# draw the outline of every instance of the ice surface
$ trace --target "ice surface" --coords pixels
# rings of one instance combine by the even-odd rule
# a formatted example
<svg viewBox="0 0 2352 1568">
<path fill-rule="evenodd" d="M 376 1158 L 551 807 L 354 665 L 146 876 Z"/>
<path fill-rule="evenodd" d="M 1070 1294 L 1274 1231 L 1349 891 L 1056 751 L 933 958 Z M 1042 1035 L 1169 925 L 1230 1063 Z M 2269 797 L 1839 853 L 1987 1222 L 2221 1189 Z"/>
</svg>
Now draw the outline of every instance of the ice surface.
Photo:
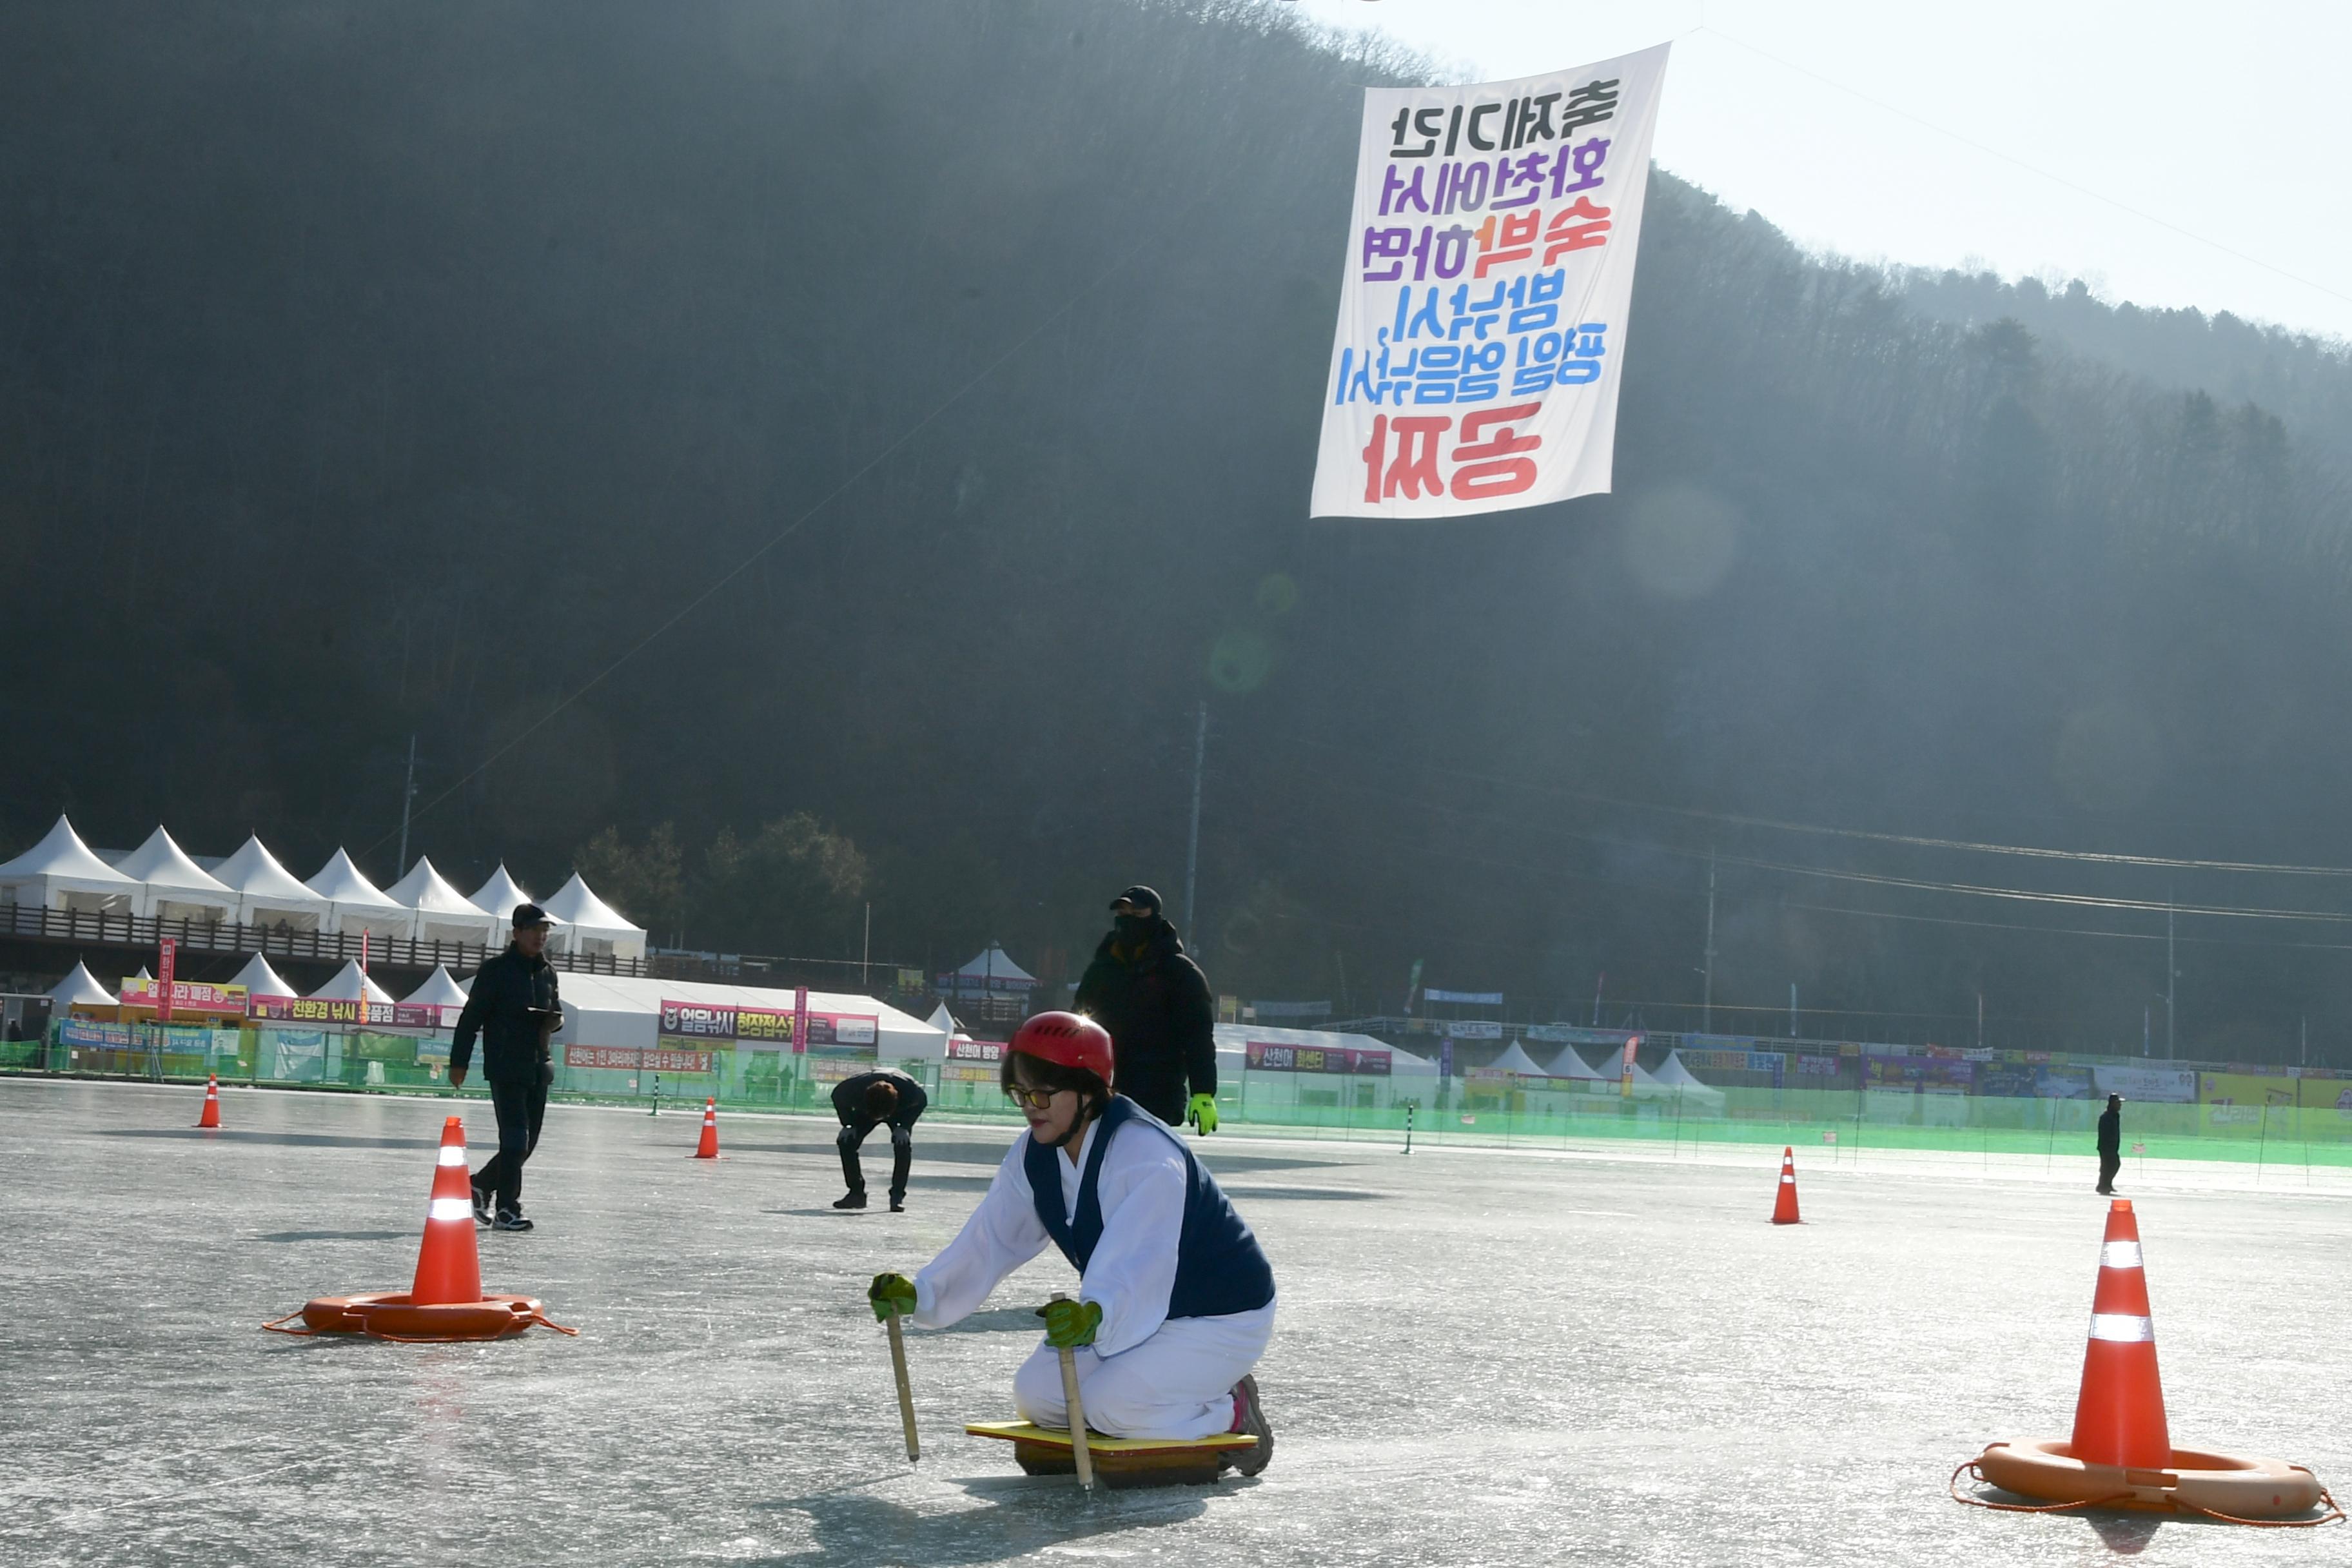
<svg viewBox="0 0 2352 1568">
<path fill-rule="evenodd" d="M 193 1132 L 202 1091 L 11 1079 L 0 1083 L 1 1560 L 10 1563 L 623 1564 L 705 1562 L 947 1565 L 1096 1560 L 1124 1564 L 1996 1563 L 2343 1562 L 2347 1538 L 2167 1521 L 1990 1516 L 1945 1499 L 1948 1469 L 1996 1436 L 2063 1433 L 2071 1419 L 2104 1210 L 2081 1161 L 2049 1177 L 1956 1159 L 1832 1164 L 1799 1151 L 1805 1226 L 1768 1225 L 1780 1150 L 1708 1150 L 1704 1163 L 1212 1138 L 1200 1146 L 1275 1259 L 1283 1315 L 1261 1376 L 1278 1450 L 1258 1481 L 1084 1498 L 1068 1479 L 1020 1477 L 1004 1445 L 962 1436 L 964 1420 L 1011 1417 L 1008 1381 L 1036 1331 L 1027 1310 L 1070 1274 L 1041 1258 L 958 1330 L 908 1335 L 926 1458 L 904 1461 L 885 1340 L 861 1299 L 872 1272 L 924 1262 L 969 1211 L 1009 1132 L 925 1123 L 908 1214 L 843 1214 L 829 1128 L 808 1119 L 722 1117 L 723 1163 L 690 1162 L 698 1116 L 555 1108 L 526 1194 L 540 1231 L 481 1238 L 487 1288 L 535 1293 L 583 1335 L 451 1348 L 276 1337 L 254 1327 L 318 1294 L 406 1285 L 446 1101 L 224 1089 L 225 1133 Z M 2340 1366 L 2352 1211 L 2342 1188 L 2188 1163 L 2135 1176 L 2175 1442 L 2280 1456 L 2352 1480 L 2352 1424 Z M 478 1158 L 492 1133 L 484 1107 L 466 1106 Z"/>
</svg>

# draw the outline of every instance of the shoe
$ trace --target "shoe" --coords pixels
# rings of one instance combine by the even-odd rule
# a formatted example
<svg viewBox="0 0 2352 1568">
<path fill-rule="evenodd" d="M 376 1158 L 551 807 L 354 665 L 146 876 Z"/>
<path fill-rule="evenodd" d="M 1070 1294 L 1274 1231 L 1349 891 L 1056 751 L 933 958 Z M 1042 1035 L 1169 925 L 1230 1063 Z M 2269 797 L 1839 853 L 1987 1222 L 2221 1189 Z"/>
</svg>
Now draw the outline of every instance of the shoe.
<svg viewBox="0 0 2352 1568">
<path fill-rule="evenodd" d="M 527 1232 L 535 1228 L 533 1221 L 520 1214 L 501 1214 L 497 1215 L 493 1222 L 493 1230 L 504 1232 Z"/>
<path fill-rule="evenodd" d="M 890 1201 L 889 1207 L 891 1213 L 904 1213 L 905 1205 L 903 1198 L 894 1198 Z"/>
<path fill-rule="evenodd" d="M 1237 1473 L 1245 1477 L 1255 1476 L 1263 1471 L 1270 1461 L 1274 1439 L 1260 1402 L 1258 1388 L 1253 1374 L 1245 1376 L 1234 1387 L 1234 1397 L 1238 1408 L 1236 1432 L 1255 1436 L 1257 1439 L 1255 1447 L 1237 1453 L 1233 1461 Z"/>
<path fill-rule="evenodd" d="M 474 1186 L 471 1190 L 473 1216 L 478 1225 L 488 1226 L 493 1225 L 492 1195 L 481 1188 Z"/>
<path fill-rule="evenodd" d="M 863 1190 L 848 1192 L 843 1198 L 835 1201 L 832 1205 L 835 1210 L 854 1210 L 862 1209 L 866 1206 L 866 1196 Z"/>
</svg>

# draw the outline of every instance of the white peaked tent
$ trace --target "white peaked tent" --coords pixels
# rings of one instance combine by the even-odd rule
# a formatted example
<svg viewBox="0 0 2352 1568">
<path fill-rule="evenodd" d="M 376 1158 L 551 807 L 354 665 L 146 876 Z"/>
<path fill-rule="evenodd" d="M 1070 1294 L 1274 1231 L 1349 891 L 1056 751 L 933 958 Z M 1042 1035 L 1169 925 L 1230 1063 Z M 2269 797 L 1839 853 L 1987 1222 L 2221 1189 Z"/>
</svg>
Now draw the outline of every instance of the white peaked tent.
<svg viewBox="0 0 2352 1568">
<path fill-rule="evenodd" d="M 215 877 L 238 895 L 238 919 L 247 924 L 294 931 L 318 931 L 328 912 L 328 902 L 289 873 L 254 836 L 212 870 Z"/>
<path fill-rule="evenodd" d="M 499 945 L 508 923 L 471 901 L 443 878 L 427 858 L 420 858 L 407 874 L 385 891 L 390 898 L 415 912 L 414 940 L 478 946 Z"/>
<path fill-rule="evenodd" d="M 995 994 L 1018 994 L 1035 987 L 1037 979 L 1007 956 L 999 943 L 993 943 L 947 977 L 947 989 L 957 997 L 977 998 Z"/>
<path fill-rule="evenodd" d="M 238 896 L 219 879 L 192 861 L 161 825 L 140 847 L 115 860 L 115 869 L 143 884 L 136 901 L 136 913 L 168 920 L 215 923 L 235 918 Z"/>
<path fill-rule="evenodd" d="M 1516 1040 L 1485 1070 L 1504 1072 L 1525 1077 L 1545 1077 L 1549 1075 L 1528 1056 L 1525 1049 L 1523 1041 Z"/>
<path fill-rule="evenodd" d="M 599 899 L 576 870 L 571 879 L 541 905 L 558 924 L 551 935 L 551 946 L 566 952 L 643 959 L 647 933 Z"/>
<path fill-rule="evenodd" d="M 245 987 L 250 996 L 293 997 L 300 994 L 291 984 L 276 973 L 264 955 L 257 952 L 228 984 Z"/>
<path fill-rule="evenodd" d="M 394 900 L 361 872 L 345 849 L 341 849 L 304 885 L 329 904 L 324 930 L 353 935 L 363 931 L 378 936 L 408 937 L 414 930 L 416 912 Z"/>
<path fill-rule="evenodd" d="M 425 981 L 401 1001 L 408 1005 L 427 1005 L 448 1008 L 462 1008 L 467 999 L 467 994 L 448 973 L 445 966 L 436 965 Z"/>
<path fill-rule="evenodd" d="M 1549 1077 L 1593 1082 L 1615 1082 L 1594 1070 L 1572 1046 L 1564 1047 L 1545 1070 Z"/>
<path fill-rule="evenodd" d="M 65 1016 L 77 1008 L 89 1009 L 119 1006 L 118 999 L 89 973 L 85 964 L 78 962 L 73 970 L 48 994 L 54 1016 Z"/>
<path fill-rule="evenodd" d="M 519 905 L 536 901 L 509 873 L 502 861 L 490 879 L 471 896 L 470 902 L 492 916 L 501 935 L 510 929 L 513 911 Z"/>
<path fill-rule="evenodd" d="M 154 977 L 143 963 L 131 978 L 142 983 L 152 983 Z"/>
<path fill-rule="evenodd" d="M 331 981 L 309 995 L 312 999 L 337 1000 L 365 1000 L 372 1003 L 391 1004 L 394 998 L 362 972 L 355 960 L 347 963 Z"/>
<path fill-rule="evenodd" d="M 1722 1091 L 1699 1080 L 1681 1060 L 1678 1050 L 1672 1053 L 1654 1077 L 1656 1083 L 1670 1093 L 1677 1093 L 1685 1102 L 1721 1105 L 1726 1098 Z"/>
<path fill-rule="evenodd" d="M 0 866 L 0 902 L 50 909 L 120 914 L 132 912 L 144 891 L 142 884 L 105 862 L 83 843 L 63 815 L 37 846 Z"/>
</svg>

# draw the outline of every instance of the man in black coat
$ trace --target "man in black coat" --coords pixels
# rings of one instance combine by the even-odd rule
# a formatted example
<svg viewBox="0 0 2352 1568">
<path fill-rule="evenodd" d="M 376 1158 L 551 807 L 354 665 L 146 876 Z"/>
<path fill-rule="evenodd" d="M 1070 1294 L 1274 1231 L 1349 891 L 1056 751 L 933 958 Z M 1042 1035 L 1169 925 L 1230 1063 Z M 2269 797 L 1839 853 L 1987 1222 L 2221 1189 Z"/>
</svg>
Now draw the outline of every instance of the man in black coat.
<svg viewBox="0 0 2352 1568">
<path fill-rule="evenodd" d="M 2114 1181 L 2121 1164 L 2120 1114 L 2122 1096 L 2112 1093 L 2108 1098 L 2106 1109 L 2097 1121 L 2097 1148 L 2100 1163 L 2099 1176 L 2096 1190 L 2100 1194 L 2112 1194 Z"/>
<path fill-rule="evenodd" d="M 832 1205 L 837 1209 L 862 1209 L 867 1201 L 858 1151 L 864 1140 L 877 1125 L 889 1127 L 894 1162 L 889 1196 L 891 1212 L 902 1212 L 911 1162 L 911 1131 L 929 1102 L 920 1082 L 897 1069 L 877 1068 L 841 1080 L 832 1093 L 832 1103 L 844 1127 L 837 1141 L 848 1193 Z"/>
<path fill-rule="evenodd" d="M 522 1167 L 536 1148 L 553 1073 L 549 1040 L 562 1018 L 556 972 L 543 955 L 551 921 L 538 905 L 524 902 L 514 910 L 512 939 L 507 951 L 488 960 L 478 973 L 453 1035 L 449 1073 L 452 1087 L 462 1087 L 468 1071 L 478 1033 L 482 1040 L 484 1076 L 489 1087 L 499 1131 L 499 1151 L 471 1179 L 476 1218 L 499 1230 L 524 1231 L 533 1227 L 520 1205 Z"/>
<path fill-rule="evenodd" d="M 1153 889 L 1139 885 L 1128 889 L 1111 906 L 1114 922 L 1082 978 L 1075 997 L 1075 1009 L 1104 1026 L 1114 1039 L 1116 1089 L 1171 1127 L 1193 1120 L 1204 1134 L 1215 1131 L 1214 1001 L 1202 971 L 1186 952 Z"/>
</svg>

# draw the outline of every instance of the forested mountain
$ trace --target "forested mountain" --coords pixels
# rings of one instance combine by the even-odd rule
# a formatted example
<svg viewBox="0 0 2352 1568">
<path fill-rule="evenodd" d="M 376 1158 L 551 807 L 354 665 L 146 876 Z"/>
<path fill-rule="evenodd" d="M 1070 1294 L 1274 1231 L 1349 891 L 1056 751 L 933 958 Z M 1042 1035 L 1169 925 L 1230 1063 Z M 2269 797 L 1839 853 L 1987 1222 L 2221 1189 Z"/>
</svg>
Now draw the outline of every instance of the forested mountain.
<svg viewBox="0 0 2352 1568">
<path fill-rule="evenodd" d="M 2184 319 L 1973 279 L 1890 276 L 1818 256 L 1659 171 L 1627 341 L 1616 496 L 1437 526 L 1305 518 L 1362 86 L 1417 68 L 1238 0 L 776 0 L 442 7 L 88 0 L 0 12 L 0 554 L 10 585 L 3 817 L 10 853 L 66 808 L 95 842 L 133 844 L 159 819 L 200 852 L 259 831 L 306 872 L 340 843 L 390 877 L 408 735 L 426 760 L 415 842 L 461 880 L 503 856 L 541 885 L 586 855 L 624 908 L 698 946 L 856 945 L 869 900 L 877 957 L 947 964 L 995 936 L 1053 978 L 1075 973 L 1111 891 L 1142 879 L 1180 900 L 1197 701 L 1211 704 L 1196 940 L 1221 990 L 1395 1006 L 1414 958 L 1435 984 L 1507 991 L 1524 1014 L 1583 1013 L 1596 981 L 1655 1021 L 1699 993 L 1709 848 L 1717 852 L 1717 1000 L 1777 1006 L 1792 982 L 1829 1031 L 1950 1038 L 1984 993 L 1996 1043 L 2132 1045 L 2165 973 L 2162 912 L 2031 904 L 1795 874 L 1776 866 L 2193 904 L 2347 909 L 2342 879 L 2026 861 L 1740 826 L 1724 816 L 2163 856 L 2349 864 L 2346 467 L 2352 369 L 2337 346 Z M 2307 1013 L 2315 1056 L 2351 1057 L 2340 925 L 2183 918 L 2181 1051 L 2290 1058 Z M 2137 933 L 2136 942 L 2016 933 L 2031 925 Z"/>
</svg>

